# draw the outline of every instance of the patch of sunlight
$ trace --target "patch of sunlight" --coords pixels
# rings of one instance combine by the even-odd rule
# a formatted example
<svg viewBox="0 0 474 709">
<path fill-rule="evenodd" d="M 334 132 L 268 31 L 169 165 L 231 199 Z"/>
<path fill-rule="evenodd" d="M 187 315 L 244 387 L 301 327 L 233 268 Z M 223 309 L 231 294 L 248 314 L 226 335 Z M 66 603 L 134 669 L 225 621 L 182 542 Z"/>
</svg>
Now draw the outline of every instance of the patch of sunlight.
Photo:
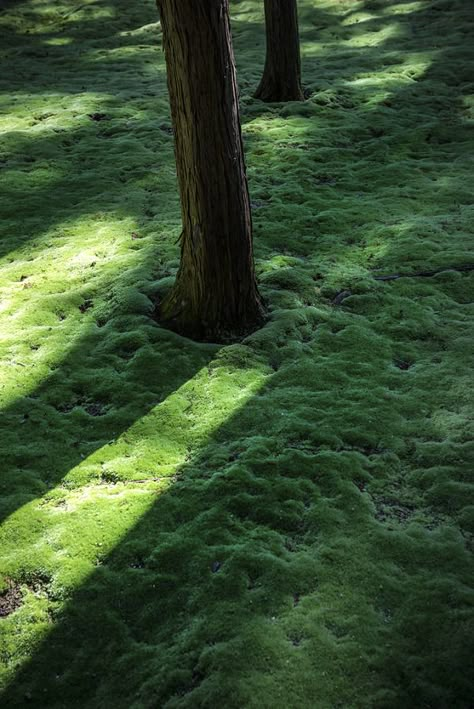
<svg viewBox="0 0 474 709">
<path fill-rule="evenodd" d="M 34 575 L 38 568 L 47 569 L 50 580 L 48 592 L 57 604 L 58 597 L 64 601 L 84 582 L 156 502 L 158 496 L 166 492 L 180 476 L 185 477 L 190 453 L 196 457 L 214 433 L 261 389 L 269 375 L 268 369 L 260 365 L 238 369 L 219 363 L 219 356 L 212 364 L 203 368 L 192 378 L 116 439 L 95 452 L 68 473 L 62 483 L 42 497 L 28 503 L 9 516 L 0 527 L 1 566 L 16 578 L 27 578 Z M 44 628 L 38 627 L 32 643 L 29 625 L 18 623 L 18 635 L 30 634 L 29 655 L 21 659 L 26 663 L 44 637 Z M 28 595 L 18 614 L 33 612 L 38 599 Z"/>
<path fill-rule="evenodd" d="M 87 313 L 80 311 L 84 301 L 96 294 L 106 300 L 108 291 L 119 275 L 137 266 L 143 257 L 138 250 L 132 250 L 130 235 L 137 227 L 133 218 L 119 219 L 108 213 L 106 223 L 98 221 L 92 216 L 58 228 L 33 241 L 34 245 L 27 243 L 4 256 L 0 263 L 0 407 L 5 408 L 20 396 L 26 396 L 39 386 L 64 358 L 82 336 L 94 325 Z"/>
<path fill-rule="evenodd" d="M 258 134 L 265 138 L 272 137 L 272 141 L 276 137 L 282 136 L 283 137 L 290 135 L 294 137 L 296 131 L 303 133 L 307 132 L 307 124 L 301 116 L 282 117 L 278 114 L 265 113 L 247 122 L 243 127 L 243 131 L 244 135 Z"/>
<path fill-rule="evenodd" d="M 249 400 L 261 387 L 267 376 L 267 372 L 257 367 L 240 370 L 223 367 L 215 369 L 211 366 L 202 369 L 192 378 L 108 445 L 96 451 L 69 472 L 64 479 L 65 486 L 74 486 L 95 479 L 121 481 L 145 480 L 173 476 L 188 459 L 190 450 L 202 447 L 212 433 L 232 414 Z"/>
<path fill-rule="evenodd" d="M 465 117 L 466 117 L 468 121 L 474 119 L 474 94 L 469 94 L 462 97 L 462 109 L 465 113 Z"/>
<path fill-rule="evenodd" d="M 381 16 L 400 15 L 417 12 L 426 8 L 426 3 L 422 1 L 420 2 L 414 2 L 394 4 L 388 4 L 387 7 L 378 7 L 377 10 L 378 14 L 368 12 L 363 8 L 357 11 L 351 12 L 348 16 L 343 18 L 340 25 L 349 27 L 358 24 L 362 24 L 366 22 L 375 21 L 379 20 Z"/>
<path fill-rule="evenodd" d="M 285 269 L 300 266 L 304 263 L 304 260 L 285 254 L 276 253 L 270 256 L 260 264 L 262 274 L 265 273 L 276 271 L 280 269 Z"/>
<path fill-rule="evenodd" d="M 123 59 L 129 59 L 131 55 L 135 54 L 137 50 L 135 46 L 126 45 L 108 49 L 105 56 L 103 50 L 89 51 L 87 54 L 87 62 L 91 64 L 97 63 L 112 64 L 118 60 Z M 153 59 L 153 67 L 147 67 L 143 66 L 140 71 L 142 76 L 144 76 L 152 71 L 155 78 L 159 78 L 156 75 L 156 67 L 162 65 L 162 61 L 154 46 L 144 46 L 140 51 L 140 58 L 142 61 Z M 146 74 L 141 73 L 146 71 Z"/>
<path fill-rule="evenodd" d="M 331 284 L 350 283 L 355 284 L 366 276 L 366 268 L 354 257 L 352 261 L 349 260 L 350 253 L 348 254 L 348 258 L 329 267 L 325 278 L 327 284 Z"/>
<path fill-rule="evenodd" d="M 357 24 L 362 24 L 365 22 L 369 22 L 373 20 L 377 20 L 379 16 L 378 15 L 361 10 L 351 13 L 348 17 L 344 17 L 340 22 L 341 26 L 351 26 Z"/>
<path fill-rule="evenodd" d="M 144 35 L 150 33 L 154 34 L 156 39 L 155 33 L 161 32 L 161 24 L 159 20 L 156 22 L 152 23 L 141 26 L 131 30 L 121 31 L 117 33 L 117 37 L 139 37 Z"/>
<path fill-rule="evenodd" d="M 242 0 L 237 3 L 230 3 L 231 18 L 239 18 L 240 16 L 244 17 L 244 21 L 248 22 L 252 21 L 259 22 L 263 22 L 263 5 L 260 3 L 256 4 L 253 0 Z"/>
<path fill-rule="evenodd" d="M 416 53 L 405 54 L 403 60 L 396 64 L 383 65 L 383 60 L 381 61 L 382 67 L 380 71 L 376 73 L 355 72 L 355 78 L 344 83 L 349 86 L 372 85 L 377 86 L 386 81 L 393 81 L 395 73 L 397 80 L 408 81 L 416 81 L 422 78 L 429 69 L 435 58 L 435 53 L 431 52 L 414 52 Z"/>
<path fill-rule="evenodd" d="M 54 37 L 52 38 L 43 40 L 45 45 L 54 46 L 64 46 L 72 43 L 73 39 L 70 37 Z"/>
<path fill-rule="evenodd" d="M 389 40 L 394 38 L 398 35 L 400 28 L 398 23 L 392 23 L 376 32 L 372 31 L 357 35 L 354 37 L 344 40 L 344 45 L 352 47 L 372 47 L 385 44 Z"/>
<path fill-rule="evenodd" d="M 302 58 L 308 58 L 320 56 L 321 57 L 327 57 L 328 53 L 331 53 L 332 49 L 335 49 L 339 47 L 338 43 L 322 42 L 315 42 L 314 39 L 304 41 L 304 37 L 300 39 L 300 50 Z"/>
<path fill-rule="evenodd" d="M 406 14 L 414 12 L 418 12 L 426 9 L 427 7 L 426 0 L 421 0 L 421 1 L 405 3 L 398 3 L 390 4 L 385 8 L 381 8 L 382 14 L 396 15 L 401 14 Z"/>
<path fill-rule="evenodd" d="M 2 142 L 11 141 L 11 145 L 7 144 L 8 150 L 23 149 L 23 146 L 15 146 L 15 140 L 29 138 L 38 140 L 38 132 L 48 129 L 52 138 L 57 137 L 54 128 L 78 128 L 78 117 L 101 109 L 110 98 L 108 94 L 100 94 L 93 92 L 85 92 L 78 95 L 67 96 L 59 92 L 46 92 L 36 96 L 18 91 L 7 97 L 0 98 L 0 129 L 2 134 L 0 138 Z"/>
<path fill-rule="evenodd" d="M 353 5 L 353 0 L 332 0 L 320 1 L 318 0 L 317 5 L 317 9 L 324 10 L 333 15 L 336 8 L 336 12 L 340 9 L 341 11 L 352 9 Z M 316 0 L 310 0 L 310 6 L 316 6 Z M 360 4 L 363 5 L 362 1 Z"/>
<path fill-rule="evenodd" d="M 29 22 L 28 27 L 28 33 L 37 35 L 51 31 L 52 27 L 56 28 L 66 21 L 72 20 L 76 22 L 79 20 L 85 21 L 110 20 L 116 16 L 116 9 L 112 6 L 104 5 L 100 5 L 94 0 L 87 2 L 81 3 L 73 7 L 68 3 L 56 3 L 52 6 L 50 2 L 38 2 L 32 3 L 34 10 L 28 17 Z M 34 15 L 34 20 L 30 16 Z"/>
</svg>

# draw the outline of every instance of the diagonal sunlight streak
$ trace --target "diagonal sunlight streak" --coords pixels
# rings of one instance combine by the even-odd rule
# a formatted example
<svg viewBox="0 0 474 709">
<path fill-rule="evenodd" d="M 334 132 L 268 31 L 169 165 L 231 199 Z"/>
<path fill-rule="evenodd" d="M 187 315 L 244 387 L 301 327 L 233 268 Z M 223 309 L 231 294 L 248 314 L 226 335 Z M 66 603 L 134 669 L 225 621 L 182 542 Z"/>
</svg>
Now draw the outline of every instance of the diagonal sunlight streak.
<svg viewBox="0 0 474 709">
<path fill-rule="evenodd" d="M 0 408 L 4 409 L 20 397 L 30 394 L 67 355 L 75 345 L 93 326 L 90 317 L 81 313 L 80 308 L 86 296 L 96 295 L 100 299 L 125 271 L 130 273 L 133 268 L 139 266 L 143 258 L 139 251 L 124 251 L 125 240 L 136 224 L 133 219 L 124 220 L 108 218 L 107 223 L 96 228 L 92 234 L 88 233 L 90 220 L 78 220 L 64 227 L 64 236 L 48 244 L 48 234 L 43 237 L 40 251 L 35 259 L 17 258 L 2 267 L 0 279 Z"/>
<path fill-rule="evenodd" d="M 26 579 L 34 575 L 38 557 L 42 560 L 42 573 L 50 579 L 49 592 L 53 598 L 67 599 L 93 572 L 103 557 L 111 552 L 164 492 L 176 481 L 180 470 L 188 460 L 188 452 L 192 449 L 194 455 L 202 449 L 215 431 L 248 402 L 269 381 L 268 369 L 258 366 L 237 370 L 221 365 L 215 360 L 114 440 L 99 449 L 72 469 L 57 487 L 19 509 L 4 521 L 0 528 L 1 568 Z M 15 670 L 21 669 L 51 629 L 48 624 L 40 623 L 34 628 L 35 638 L 31 643 L 32 627 L 28 624 L 18 626 L 18 632 L 28 638 L 29 650 Z M 24 604 L 20 612 L 34 615 L 44 609 L 44 597 L 30 589 L 25 591 Z"/>
</svg>

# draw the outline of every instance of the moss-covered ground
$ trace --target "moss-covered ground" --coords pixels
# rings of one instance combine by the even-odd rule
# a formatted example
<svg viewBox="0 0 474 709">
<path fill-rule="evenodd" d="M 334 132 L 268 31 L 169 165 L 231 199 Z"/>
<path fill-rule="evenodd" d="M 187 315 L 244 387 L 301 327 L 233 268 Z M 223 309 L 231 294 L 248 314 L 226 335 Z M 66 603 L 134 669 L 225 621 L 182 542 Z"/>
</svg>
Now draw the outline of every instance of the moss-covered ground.
<svg viewBox="0 0 474 709">
<path fill-rule="evenodd" d="M 160 328 L 152 318 L 153 300 L 171 283 L 178 264 L 179 209 L 160 29 L 153 1 L 3 0 L 0 8 L 1 56 L 0 428 L 0 658 L 3 707 L 118 709 L 213 707 L 388 709 L 467 709 L 472 706 L 474 497 L 469 473 L 473 463 L 472 338 L 474 272 L 460 268 L 473 263 L 474 27 L 471 0 L 303 0 L 299 3 L 305 103 L 266 105 L 251 98 L 262 69 L 265 46 L 261 1 L 231 3 L 260 286 L 270 311 L 266 325 L 241 343 L 224 346 L 196 344 Z M 405 277 L 384 282 L 373 277 L 396 273 Z M 441 270 L 431 277 L 409 274 Z"/>
</svg>

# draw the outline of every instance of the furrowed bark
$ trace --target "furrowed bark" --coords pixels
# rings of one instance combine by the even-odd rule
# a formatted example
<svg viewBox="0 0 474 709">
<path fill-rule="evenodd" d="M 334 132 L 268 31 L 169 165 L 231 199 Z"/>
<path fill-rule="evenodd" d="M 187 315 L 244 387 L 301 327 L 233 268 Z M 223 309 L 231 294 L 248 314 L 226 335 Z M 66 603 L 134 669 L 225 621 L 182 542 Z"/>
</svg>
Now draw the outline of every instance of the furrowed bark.
<svg viewBox="0 0 474 709">
<path fill-rule="evenodd" d="M 266 56 L 264 72 L 260 83 L 254 97 L 269 102 L 295 101 L 304 99 L 301 83 L 301 68 L 298 23 L 297 4 L 296 0 L 265 0 Z"/>
<path fill-rule="evenodd" d="M 237 84 L 228 13 L 228 0 L 158 0 L 167 68 L 168 84 L 175 141 L 175 153 L 182 212 L 181 261 L 174 287 L 160 305 L 158 317 L 167 326 L 195 339 L 225 340 L 253 329 L 262 321 L 262 306 L 256 285 L 253 262 L 251 217 L 239 117 Z"/>
</svg>

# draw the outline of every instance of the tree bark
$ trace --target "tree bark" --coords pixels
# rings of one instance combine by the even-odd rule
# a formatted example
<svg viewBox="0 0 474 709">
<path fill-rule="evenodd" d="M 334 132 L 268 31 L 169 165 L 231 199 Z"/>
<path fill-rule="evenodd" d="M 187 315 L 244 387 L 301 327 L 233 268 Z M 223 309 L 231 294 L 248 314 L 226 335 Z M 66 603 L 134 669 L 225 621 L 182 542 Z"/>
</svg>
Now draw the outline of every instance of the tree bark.
<svg viewBox="0 0 474 709">
<path fill-rule="evenodd" d="M 295 101 L 304 99 L 301 83 L 301 69 L 297 6 L 296 0 L 265 0 L 266 56 L 264 71 L 260 84 L 256 92 L 255 97 L 267 102 Z"/>
<path fill-rule="evenodd" d="M 159 306 L 158 319 L 169 327 L 195 339 L 224 341 L 254 329 L 262 320 L 262 306 L 256 285 L 253 262 L 251 216 L 240 126 L 235 66 L 231 39 L 227 0 L 158 0 L 167 68 L 168 84 L 175 141 L 175 152 L 182 213 L 181 262 L 174 287 Z"/>
</svg>

